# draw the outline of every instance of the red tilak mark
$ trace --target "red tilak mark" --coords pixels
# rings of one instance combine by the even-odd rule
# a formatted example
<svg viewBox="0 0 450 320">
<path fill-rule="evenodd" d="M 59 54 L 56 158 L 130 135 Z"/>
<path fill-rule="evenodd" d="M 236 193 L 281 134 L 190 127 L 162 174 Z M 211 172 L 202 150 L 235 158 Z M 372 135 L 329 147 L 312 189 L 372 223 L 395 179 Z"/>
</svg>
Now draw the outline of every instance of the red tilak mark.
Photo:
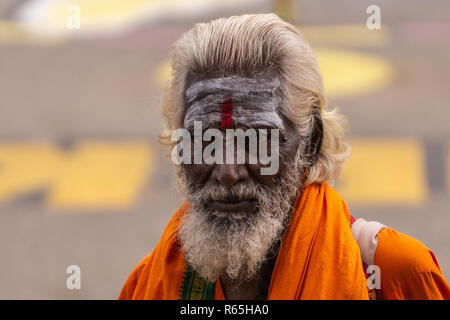
<svg viewBox="0 0 450 320">
<path fill-rule="evenodd" d="M 222 105 L 221 108 L 222 113 L 221 118 L 221 125 L 223 129 L 229 129 L 233 127 L 233 107 L 232 103 L 231 98 L 227 98 Z"/>
</svg>

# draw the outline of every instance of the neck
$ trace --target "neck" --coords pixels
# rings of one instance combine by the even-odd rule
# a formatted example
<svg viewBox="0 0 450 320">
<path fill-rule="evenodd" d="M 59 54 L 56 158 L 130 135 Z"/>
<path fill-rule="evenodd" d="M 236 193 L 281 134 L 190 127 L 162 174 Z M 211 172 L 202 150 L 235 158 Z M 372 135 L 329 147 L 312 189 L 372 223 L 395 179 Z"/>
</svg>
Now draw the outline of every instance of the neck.
<svg viewBox="0 0 450 320">
<path fill-rule="evenodd" d="M 224 295 L 227 300 L 267 300 L 271 279 L 277 256 L 279 247 L 281 240 L 277 242 L 277 243 L 265 262 L 264 261 L 257 275 L 253 278 L 249 280 L 235 280 L 230 278 L 226 275 L 220 277 L 220 279 Z"/>
</svg>

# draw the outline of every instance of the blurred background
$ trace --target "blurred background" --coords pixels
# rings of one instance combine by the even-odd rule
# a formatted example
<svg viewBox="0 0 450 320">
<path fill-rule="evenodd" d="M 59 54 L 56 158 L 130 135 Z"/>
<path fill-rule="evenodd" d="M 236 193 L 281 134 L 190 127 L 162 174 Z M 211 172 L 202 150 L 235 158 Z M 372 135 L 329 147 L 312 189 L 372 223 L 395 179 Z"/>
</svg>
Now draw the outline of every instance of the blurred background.
<svg viewBox="0 0 450 320">
<path fill-rule="evenodd" d="M 0 0 L 0 299 L 116 299 L 132 268 L 154 248 L 171 216 L 182 200 L 175 190 L 172 163 L 166 158 L 167 150 L 156 142 L 162 126 L 159 105 L 163 88 L 169 77 L 168 56 L 172 43 L 196 23 L 238 14 L 276 12 L 299 27 L 311 44 L 318 58 L 331 108 L 337 107 L 347 116 L 352 154 L 335 186 L 347 202 L 354 217 L 378 221 L 417 238 L 435 252 L 445 276 L 450 279 L 449 153 L 450 131 L 450 2 L 443 0 L 418 1 L 280 0 Z M 66 289 L 66 269 L 70 264 L 81 267 L 81 290 Z M 381 28 L 376 29 L 377 13 L 370 5 L 378 5 Z"/>
</svg>

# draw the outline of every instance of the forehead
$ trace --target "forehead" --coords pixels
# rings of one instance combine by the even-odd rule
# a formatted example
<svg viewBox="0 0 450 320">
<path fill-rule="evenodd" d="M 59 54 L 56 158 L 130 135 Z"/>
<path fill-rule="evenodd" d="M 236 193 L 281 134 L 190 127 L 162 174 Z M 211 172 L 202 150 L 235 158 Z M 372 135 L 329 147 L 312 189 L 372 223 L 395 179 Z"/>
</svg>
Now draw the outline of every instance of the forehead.
<svg viewBox="0 0 450 320">
<path fill-rule="evenodd" d="M 228 117 L 233 127 L 240 125 L 250 127 L 267 126 L 271 127 L 282 128 L 283 124 L 279 115 L 281 103 L 281 90 L 279 77 L 272 73 L 266 73 L 257 75 L 253 77 L 246 77 L 237 75 L 222 77 L 215 77 L 203 79 L 196 79 L 189 82 L 184 93 L 185 101 L 185 108 L 184 127 L 189 128 L 193 126 L 194 121 L 201 121 L 203 125 L 212 126 L 222 123 L 223 124 L 224 116 Z"/>
</svg>

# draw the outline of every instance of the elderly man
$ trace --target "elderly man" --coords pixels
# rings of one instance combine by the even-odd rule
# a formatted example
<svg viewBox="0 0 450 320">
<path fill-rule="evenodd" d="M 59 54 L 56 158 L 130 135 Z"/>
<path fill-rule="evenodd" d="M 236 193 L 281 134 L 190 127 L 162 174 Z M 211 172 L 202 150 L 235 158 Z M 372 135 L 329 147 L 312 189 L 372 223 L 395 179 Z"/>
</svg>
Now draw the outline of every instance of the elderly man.
<svg viewBox="0 0 450 320">
<path fill-rule="evenodd" d="M 173 216 L 154 251 L 136 266 L 122 290 L 120 299 L 414 299 L 450 299 L 449 287 L 432 252 L 419 242 L 377 222 L 369 222 L 351 217 L 345 203 L 327 183 L 338 176 L 341 164 L 349 157 L 349 146 L 345 143 L 341 118 L 335 111 L 327 111 L 321 76 L 311 49 L 296 28 L 272 14 L 235 16 L 197 25 L 175 44 L 172 57 L 173 78 L 162 105 L 167 128 L 161 139 L 173 146 L 172 158 L 176 162 L 179 180 L 187 199 Z M 243 135 L 245 140 L 235 146 L 233 141 Z M 238 150 L 244 155 L 239 161 Z"/>
</svg>

